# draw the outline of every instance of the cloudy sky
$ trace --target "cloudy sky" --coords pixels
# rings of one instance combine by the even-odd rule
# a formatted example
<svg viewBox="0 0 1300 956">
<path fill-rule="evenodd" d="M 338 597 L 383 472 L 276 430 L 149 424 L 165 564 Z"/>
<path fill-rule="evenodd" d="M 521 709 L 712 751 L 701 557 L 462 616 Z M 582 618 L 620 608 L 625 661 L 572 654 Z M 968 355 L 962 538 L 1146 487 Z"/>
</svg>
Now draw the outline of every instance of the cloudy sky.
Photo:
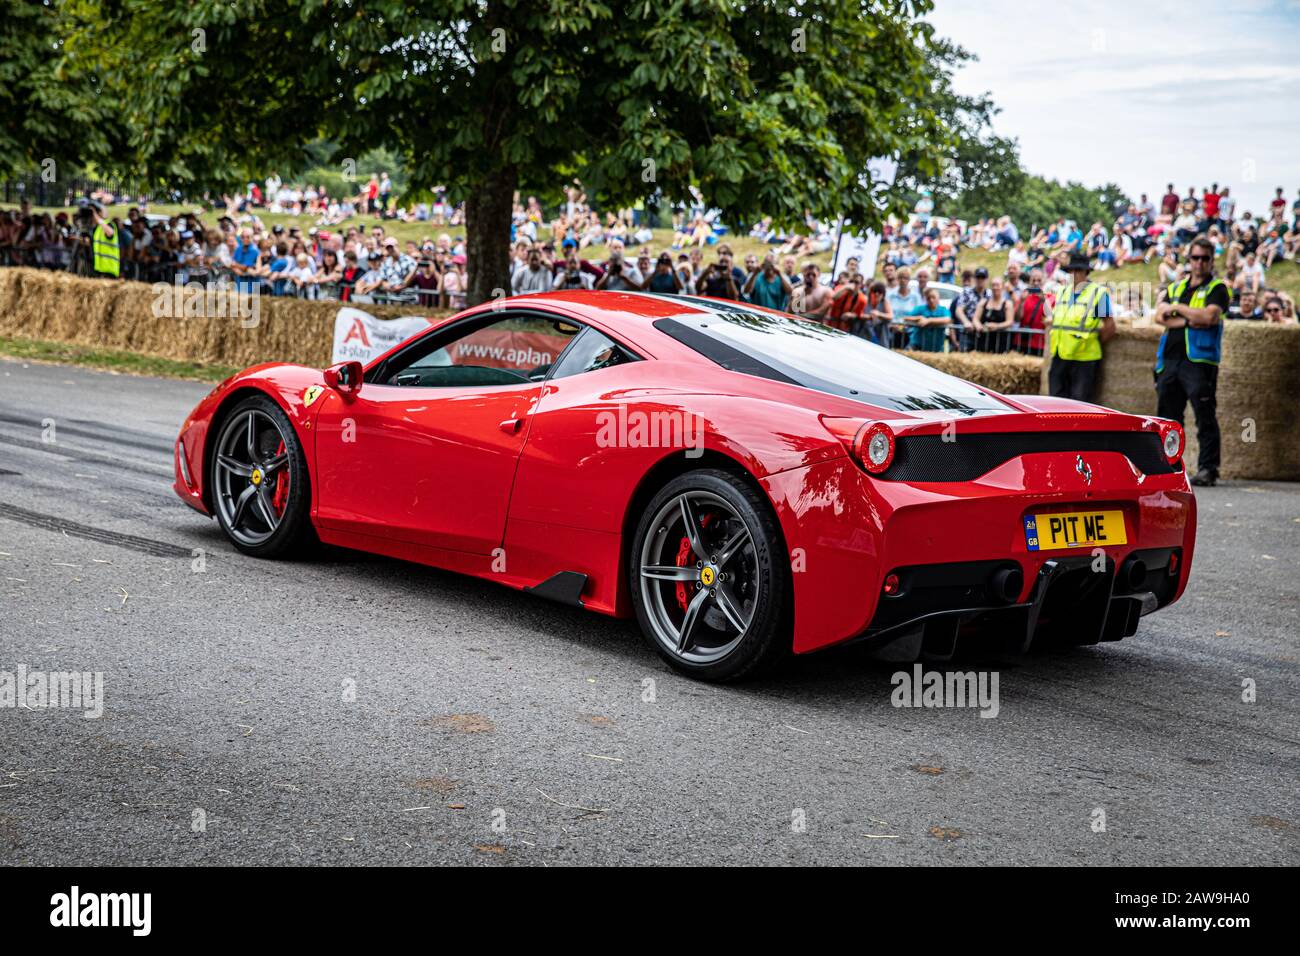
<svg viewBox="0 0 1300 956">
<path fill-rule="evenodd" d="M 1183 195 L 1188 186 L 1229 185 L 1239 198 L 1238 215 L 1248 209 L 1258 214 L 1282 185 L 1290 205 L 1300 189 L 1300 0 L 1100 0 L 1038 4 L 1000 0 L 938 0 L 930 18 L 937 31 L 980 57 L 958 73 L 957 86 L 963 92 L 989 91 L 1002 110 L 993 123 L 998 133 L 1019 138 L 1024 165 L 1034 173 L 1096 185 L 1113 180 L 1134 198 L 1144 191 L 1157 200 L 1170 180 Z"/>
</svg>

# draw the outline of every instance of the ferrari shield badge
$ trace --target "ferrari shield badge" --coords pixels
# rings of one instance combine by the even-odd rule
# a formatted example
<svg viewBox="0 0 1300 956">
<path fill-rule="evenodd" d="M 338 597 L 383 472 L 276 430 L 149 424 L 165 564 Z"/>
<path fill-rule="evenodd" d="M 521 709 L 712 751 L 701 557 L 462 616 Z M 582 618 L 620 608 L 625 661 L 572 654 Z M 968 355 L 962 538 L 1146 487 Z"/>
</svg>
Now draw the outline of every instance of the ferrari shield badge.
<svg viewBox="0 0 1300 956">
<path fill-rule="evenodd" d="M 307 388 L 303 396 L 303 403 L 304 407 L 309 407 L 316 401 L 323 391 L 323 387 L 318 385 L 314 385 Z"/>
</svg>

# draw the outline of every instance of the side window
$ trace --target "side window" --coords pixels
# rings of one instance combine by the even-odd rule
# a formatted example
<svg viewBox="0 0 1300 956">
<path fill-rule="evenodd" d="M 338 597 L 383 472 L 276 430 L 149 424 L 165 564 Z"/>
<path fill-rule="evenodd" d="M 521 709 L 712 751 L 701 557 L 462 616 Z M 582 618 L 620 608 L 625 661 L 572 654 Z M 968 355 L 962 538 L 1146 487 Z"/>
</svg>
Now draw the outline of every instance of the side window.
<svg viewBox="0 0 1300 956">
<path fill-rule="evenodd" d="M 433 333 L 415 346 L 395 356 L 376 371 L 377 384 L 417 387 L 476 387 L 519 384 L 542 380 L 581 327 L 575 323 L 531 314 L 493 313 L 458 325 L 441 333 Z"/>
<path fill-rule="evenodd" d="M 594 328 L 587 327 L 564 355 L 561 361 L 552 374 L 552 379 L 556 379 L 592 371 L 637 360 L 632 353 Z"/>
</svg>

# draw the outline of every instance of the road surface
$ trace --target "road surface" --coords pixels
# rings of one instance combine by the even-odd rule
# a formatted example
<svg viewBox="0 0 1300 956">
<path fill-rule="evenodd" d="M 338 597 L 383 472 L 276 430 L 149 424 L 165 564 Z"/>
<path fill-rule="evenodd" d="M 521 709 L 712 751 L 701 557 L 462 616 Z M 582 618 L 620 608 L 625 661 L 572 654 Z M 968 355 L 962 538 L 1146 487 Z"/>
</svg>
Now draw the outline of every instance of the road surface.
<svg viewBox="0 0 1300 956">
<path fill-rule="evenodd" d="M 0 361 L 0 673 L 102 672 L 103 716 L 72 709 L 0 708 L 0 864 L 502 864 L 643 863 L 963 864 L 1294 864 L 1300 860 L 1300 677 L 1296 676 L 1300 632 L 1300 485 L 1237 482 L 1201 492 L 1198 559 L 1187 596 L 1121 643 L 970 667 L 997 668 L 1001 709 L 991 720 L 974 709 L 907 709 L 891 706 L 893 666 L 845 649 L 800 660 L 787 673 L 737 687 L 700 685 L 666 670 L 629 622 L 613 621 L 438 571 L 336 550 L 299 563 L 262 562 L 236 554 L 211 522 L 182 505 L 171 492 L 171 441 L 206 385 Z"/>
</svg>

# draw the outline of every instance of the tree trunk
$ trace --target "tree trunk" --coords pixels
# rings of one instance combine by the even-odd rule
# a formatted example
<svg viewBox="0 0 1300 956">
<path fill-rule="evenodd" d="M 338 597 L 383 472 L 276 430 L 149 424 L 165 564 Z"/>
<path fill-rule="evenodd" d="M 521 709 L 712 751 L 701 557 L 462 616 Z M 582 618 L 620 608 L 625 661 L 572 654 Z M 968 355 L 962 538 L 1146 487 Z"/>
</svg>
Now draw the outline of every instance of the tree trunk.
<svg viewBox="0 0 1300 956">
<path fill-rule="evenodd" d="M 470 305 L 510 295 L 510 254 L 509 233 L 513 208 L 513 197 L 518 178 L 517 168 L 510 166 L 487 176 L 467 199 L 465 205 L 468 284 L 468 301 Z"/>
</svg>

